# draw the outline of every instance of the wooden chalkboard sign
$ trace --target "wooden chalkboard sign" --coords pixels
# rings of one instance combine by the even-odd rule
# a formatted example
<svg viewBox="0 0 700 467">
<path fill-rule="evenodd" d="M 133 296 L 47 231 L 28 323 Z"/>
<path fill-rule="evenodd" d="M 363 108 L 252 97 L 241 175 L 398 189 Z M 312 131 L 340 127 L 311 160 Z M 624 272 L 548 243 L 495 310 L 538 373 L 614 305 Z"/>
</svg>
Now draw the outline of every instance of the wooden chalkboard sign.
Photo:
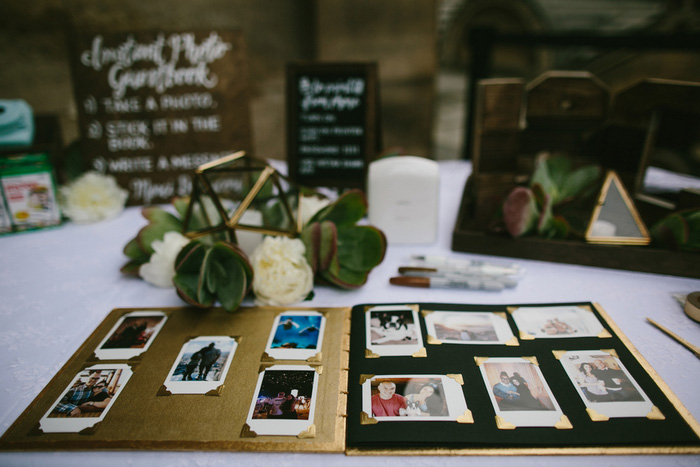
<svg viewBox="0 0 700 467">
<path fill-rule="evenodd" d="M 188 195 L 192 188 L 191 173 L 200 165 L 238 150 L 252 151 L 246 60 L 241 32 L 229 31 L 151 32 L 100 34 L 73 34 L 71 48 L 73 80 L 78 111 L 82 151 L 90 168 L 115 176 L 120 185 L 129 190 L 128 205 L 166 203 L 174 196 Z"/>
<path fill-rule="evenodd" d="M 290 178 L 301 185 L 346 188 L 364 188 L 367 167 L 381 148 L 381 137 L 376 63 L 315 63 L 311 64 L 288 64 L 287 69 L 287 157 Z"/>
</svg>

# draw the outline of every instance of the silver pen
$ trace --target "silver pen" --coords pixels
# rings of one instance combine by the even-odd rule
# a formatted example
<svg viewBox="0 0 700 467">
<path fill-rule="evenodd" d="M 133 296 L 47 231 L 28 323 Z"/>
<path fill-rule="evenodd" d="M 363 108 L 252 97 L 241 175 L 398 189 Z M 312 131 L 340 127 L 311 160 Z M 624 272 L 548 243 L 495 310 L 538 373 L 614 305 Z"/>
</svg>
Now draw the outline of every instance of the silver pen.
<svg viewBox="0 0 700 467">
<path fill-rule="evenodd" d="M 482 261 L 472 260 L 466 260 L 436 256 L 422 255 L 412 255 L 411 259 L 416 267 L 432 267 L 447 272 L 494 275 L 514 275 L 522 272 L 520 267 L 516 264 L 512 264 L 504 265 Z"/>
<path fill-rule="evenodd" d="M 504 287 L 511 288 L 517 286 L 517 280 L 511 277 L 505 276 L 484 274 L 478 271 L 446 271 L 434 268 L 412 267 L 399 267 L 398 271 L 401 275 L 408 276 L 419 277 L 442 278 L 458 282 L 463 281 L 476 281 L 497 282 L 501 283 Z"/>
<path fill-rule="evenodd" d="M 403 276 L 399 276 L 390 278 L 390 283 L 394 285 L 425 288 L 446 288 L 474 290 L 497 291 L 503 290 L 505 286 L 502 282 L 494 280 L 482 279 L 475 278 L 471 279 L 454 280 L 442 277 Z"/>
</svg>

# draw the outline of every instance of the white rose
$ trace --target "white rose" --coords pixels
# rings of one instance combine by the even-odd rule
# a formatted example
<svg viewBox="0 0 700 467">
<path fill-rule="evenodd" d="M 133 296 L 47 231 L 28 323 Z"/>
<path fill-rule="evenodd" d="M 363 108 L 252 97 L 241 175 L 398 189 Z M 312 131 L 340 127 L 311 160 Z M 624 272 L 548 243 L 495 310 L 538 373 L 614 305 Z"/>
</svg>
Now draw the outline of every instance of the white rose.
<svg viewBox="0 0 700 467">
<path fill-rule="evenodd" d="M 305 248 L 302 240 L 283 237 L 266 237 L 263 241 L 255 250 L 251 256 L 251 262 L 254 272 L 253 290 L 256 296 L 256 305 L 283 306 L 299 302 L 306 298 L 313 288 L 313 272 L 305 257 Z"/>
<path fill-rule="evenodd" d="M 86 173 L 66 186 L 62 186 L 59 190 L 59 197 L 63 213 L 75 223 L 89 223 L 109 219 L 117 216 L 122 212 L 128 195 L 127 191 L 118 186 L 114 177 L 92 171 Z"/>
<path fill-rule="evenodd" d="M 148 282 L 159 287 L 174 287 L 172 280 L 175 274 L 174 264 L 177 256 L 184 246 L 190 242 L 190 239 L 175 231 L 166 232 L 162 241 L 157 240 L 152 243 L 154 251 L 148 263 L 141 265 L 139 269 L 139 275 Z"/>
<path fill-rule="evenodd" d="M 330 200 L 327 198 L 323 198 L 315 196 L 302 196 L 300 199 L 302 223 L 302 227 L 303 226 L 307 225 L 311 218 L 319 211 L 330 204 Z"/>
</svg>

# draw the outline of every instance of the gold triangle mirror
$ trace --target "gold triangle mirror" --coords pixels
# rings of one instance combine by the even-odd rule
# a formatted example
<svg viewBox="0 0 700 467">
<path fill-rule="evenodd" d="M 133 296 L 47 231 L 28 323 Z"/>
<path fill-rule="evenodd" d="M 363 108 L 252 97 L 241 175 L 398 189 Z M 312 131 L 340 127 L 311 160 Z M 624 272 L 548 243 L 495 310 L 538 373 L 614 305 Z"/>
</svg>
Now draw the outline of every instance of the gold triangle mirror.
<svg viewBox="0 0 700 467">
<path fill-rule="evenodd" d="M 603 244 L 634 245 L 646 245 L 650 243 L 649 233 L 628 193 L 615 171 L 609 171 L 602 186 L 585 235 L 586 241 L 590 243 Z"/>
</svg>

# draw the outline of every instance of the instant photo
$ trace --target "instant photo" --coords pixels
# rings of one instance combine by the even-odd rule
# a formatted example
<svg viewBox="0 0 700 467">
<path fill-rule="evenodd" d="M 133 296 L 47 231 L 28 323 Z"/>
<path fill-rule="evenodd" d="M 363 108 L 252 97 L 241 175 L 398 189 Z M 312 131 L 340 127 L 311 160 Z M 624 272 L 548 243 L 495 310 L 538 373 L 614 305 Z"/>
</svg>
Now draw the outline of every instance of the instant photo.
<svg viewBox="0 0 700 467">
<path fill-rule="evenodd" d="M 247 419 L 247 423 L 251 430 L 258 435 L 277 435 L 296 436 L 308 430 L 313 425 L 317 395 L 318 379 L 318 372 L 310 366 L 280 365 L 275 365 L 264 370 L 259 376 L 256 387 L 255 393 Z"/>
<path fill-rule="evenodd" d="M 362 384 L 362 394 L 363 412 L 370 417 L 379 421 L 456 421 L 462 417 L 470 417 L 460 382 L 454 377 L 443 375 L 384 375 L 367 378 Z"/>
<path fill-rule="evenodd" d="M 40 420 L 40 429 L 45 433 L 76 433 L 92 427 L 103 420 L 133 373 L 131 368 L 124 364 L 101 364 L 87 368 L 76 375 L 52 407 Z"/>
<path fill-rule="evenodd" d="M 126 360 L 138 356 L 147 351 L 167 319 L 166 313 L 155 311 L 135 311 L 123 315 L 111 330 L 95 351 L 95 356 L 100 360 Z"/>
<path fill-rule="evenodd" d="M 553 427 L 561 422 L 563 414 L 539 368 L 531 359 L 507 357 L 495 358 L 476 357 L 482 377 L 494 409 L 502 424 L 499 428 L 518 427 Z"/>
<path fill-rule="evenodd" d="M 434 342 L 444 344 L 488 344 L 517 345 L 517 340 L 512 332 L 505 315 L 491 312 L 467 312 L 434 311 L 424 312 L 427 332 Z"/>
<path fill-rule="evenodd" d="M 321 352 L 321 348 L 325 326 L 325 318 L 321 313 L 313 311 L 288 311 L 277 316 L 274 321 L 265 352 L 271 357 L 278 360 L 305 360 L 315 356 Z"/>
<path fill-rule="evenodd" d="M 607 352 L 600 350 L 594 351 L 569 351 L 564 353 L 558 352 L 560 361 L 588 410 L 590 415 L 598 420 L 612 418 L 646 417 L 652 412 L 653 404 L 632 377 L 619 359 Z"/>
<path fill-rule="evenodd" d="M 510 310 L 513 318 L 520 332 L 520 339 L 557 338 L 596 337 L 611 337 L 605 329 L 595 315 L 587 306 L 564 306 L 518 307 Z"/>
<path fill-rule="evenodd" d="M 217 389 L 223 385 L 238 343 L 234 338 L 226 336 L 199 336 L 188 341 L 182 348 L 164 384 L 167 390 L 172 394 L 206 394 Z"/>
<path fill-rule="evenodd" d="M 366 334 L 367 350 L 378 356 L 410 356 L 424 349 L 418 318 L 417 307 L 400 306 L 379 306 L 370 308 L 366 312 Z"/>
</svg>

